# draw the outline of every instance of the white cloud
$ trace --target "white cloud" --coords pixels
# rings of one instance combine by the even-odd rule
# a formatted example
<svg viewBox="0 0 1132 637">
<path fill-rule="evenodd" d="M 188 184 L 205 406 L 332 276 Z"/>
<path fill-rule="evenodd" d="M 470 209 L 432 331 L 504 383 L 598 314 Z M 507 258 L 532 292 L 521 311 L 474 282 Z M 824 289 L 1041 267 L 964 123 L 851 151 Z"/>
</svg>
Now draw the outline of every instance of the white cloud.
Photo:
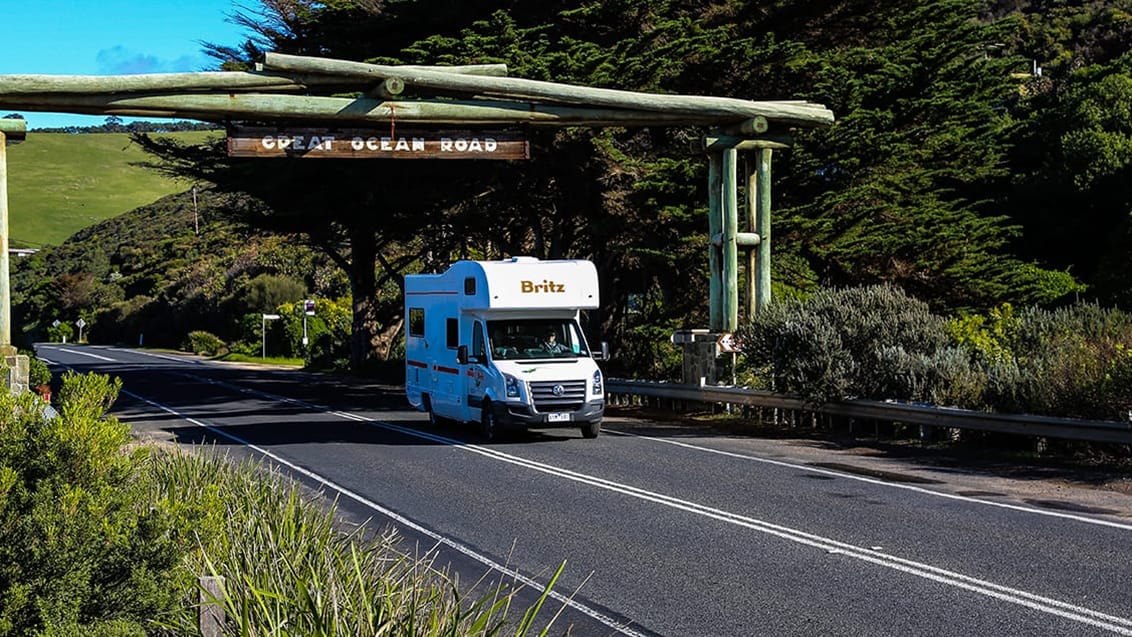
<svg viewBox="0 0 1132 637">
<path fill-rule="evenodd" d="M 95 57 L 99 73 L 108 75 L 199 71 L 205 69 L 209 63 L 209 59 L 202 54 L 194 55 L 184 55 L 172 60 L 163 59 L 156 56 L 129 49 L 120 45 L 107 49 L 100 50 Z"/>
</svg>

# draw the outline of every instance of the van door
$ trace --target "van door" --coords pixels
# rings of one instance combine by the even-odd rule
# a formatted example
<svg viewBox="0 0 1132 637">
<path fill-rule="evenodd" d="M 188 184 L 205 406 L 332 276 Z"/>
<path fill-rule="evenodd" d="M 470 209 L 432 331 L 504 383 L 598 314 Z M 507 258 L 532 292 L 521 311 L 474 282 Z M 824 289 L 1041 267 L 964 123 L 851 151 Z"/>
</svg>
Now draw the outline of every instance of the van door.
<svg viewBox="0 0 1132 637">
<path fill-rule="evenodd" d="M 482 321 L 476 320 L 473 325 L 472 342 L 469 353 L 469 363 L 466 371 L 467 403 L 469 410 L 469 420 L 475 421 L 481 418 L 481 408 L 490 380 L 490 372 L 485 333 L 485 327 Z"/>
<path fill-rule="evenodd" d="M 463 400 L 463 370 L 457 359 L 459 340 L 459 322 L 457 317 L 446 317 L 444 321 L 443 347 L 437 347 L 433 360 L 434 390 L 431 398 L 434 410 L 439 416 L 460 420 L 465 419 Z"/>
</svg>

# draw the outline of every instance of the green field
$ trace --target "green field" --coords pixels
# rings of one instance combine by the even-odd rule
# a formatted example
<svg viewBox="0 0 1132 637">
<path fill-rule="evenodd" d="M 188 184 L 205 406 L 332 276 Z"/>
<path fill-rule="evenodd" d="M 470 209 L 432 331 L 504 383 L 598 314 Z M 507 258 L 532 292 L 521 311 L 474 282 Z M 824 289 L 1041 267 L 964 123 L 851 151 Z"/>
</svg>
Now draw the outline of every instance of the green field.
<svg viewBox="0 0 1132 637">
<path fill-rule="evenodd" d="M 62 133 L 40 133 L 28 132 L 26 141 L 8 147 L 9 237 L 11 247 L 36 247 L 59 244 L 80 229 L 191 187 L 190 183 L 177 181 L 133 164 L 150 159 L 125 133 L 70 134 Z M 224 133 L 217 131 L 172 133 L 177 138 L 195 142 Z"/>
</svg>

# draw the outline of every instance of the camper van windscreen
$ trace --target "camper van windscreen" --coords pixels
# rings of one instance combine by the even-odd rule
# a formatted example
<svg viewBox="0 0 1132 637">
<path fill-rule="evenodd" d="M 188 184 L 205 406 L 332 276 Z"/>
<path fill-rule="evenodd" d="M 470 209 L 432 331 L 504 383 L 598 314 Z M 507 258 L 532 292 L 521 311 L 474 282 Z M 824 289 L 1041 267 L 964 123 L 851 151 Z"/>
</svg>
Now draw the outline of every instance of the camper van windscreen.
<svg viewBox="0 0 1132 637">
<path fill-rule="evenodd" d="M 561 359 L 570 360 L 591 356 L 585 341 L 576 322 L 569 319 L 516 319 L 488 321 L 488 330 L 492 355 L 495 360 Z"/>
</svg>

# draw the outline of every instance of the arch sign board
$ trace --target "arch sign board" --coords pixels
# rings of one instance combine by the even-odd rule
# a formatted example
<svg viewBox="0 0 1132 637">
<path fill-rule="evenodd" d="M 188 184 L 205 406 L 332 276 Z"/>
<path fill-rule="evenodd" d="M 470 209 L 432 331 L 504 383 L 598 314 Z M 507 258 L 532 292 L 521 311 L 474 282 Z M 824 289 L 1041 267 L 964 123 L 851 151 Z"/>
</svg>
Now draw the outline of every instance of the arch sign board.
<svg viewBox="0 0 1132 637">
<path fill-rule="evenodd" d="M 399 128 L 387 130 L 363 129 L 293 129 L 234 127 L 228 133 L 228 156 L 236 157 L 355 158 L 359 159 L 382 158 L 405 159 L 488 159 L 507 160 L 530 159 L 529 143 L 520 133 L 501 131 L 469 131 L 404 130 Z"/>
</svg>

